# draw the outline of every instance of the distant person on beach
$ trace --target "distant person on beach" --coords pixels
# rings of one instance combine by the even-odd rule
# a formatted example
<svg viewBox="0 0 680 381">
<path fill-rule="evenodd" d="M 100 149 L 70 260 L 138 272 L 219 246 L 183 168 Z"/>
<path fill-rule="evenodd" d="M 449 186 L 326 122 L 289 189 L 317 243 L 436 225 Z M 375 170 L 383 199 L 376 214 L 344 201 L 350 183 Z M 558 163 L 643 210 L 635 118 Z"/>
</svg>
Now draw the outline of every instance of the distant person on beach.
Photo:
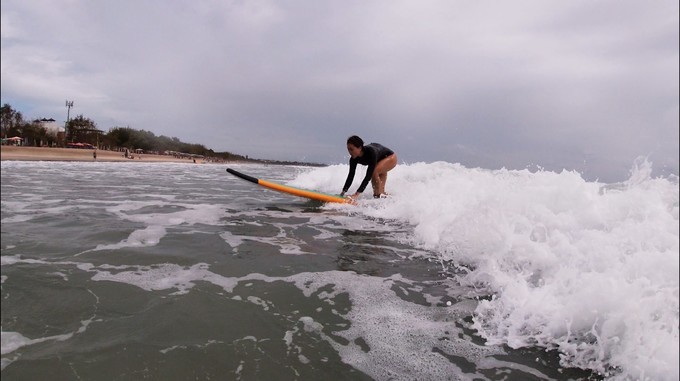
<svg viewBox="0 0 680 381">
<path fill-rule="evenodd" d="M 349 161 L 350 169 L 342 191 L 341 196 L 345 195 L 352 183 L 355 175 L 357 164 L 360 164 L 368 166 L 365 177 L 356 192 L 349 197 L 356 200 L 365 189 L 370 179 L 373 189 L 373 198 L 379 198 L 386 197 L 385 188 L 387 177 L 387 173 L 397 165 L 397 156 L 392 150 L 377 143 L 371 143 L 365 146 L 362 139 L 355 135 L 348 138 L 347 143 L 347 149 L 351 157 Z"/>
<path fill-rule="evenodd" d="M 96 162 L 97 156 L 96 148 L 93 152 L 93 158 Z"/>
</svg>

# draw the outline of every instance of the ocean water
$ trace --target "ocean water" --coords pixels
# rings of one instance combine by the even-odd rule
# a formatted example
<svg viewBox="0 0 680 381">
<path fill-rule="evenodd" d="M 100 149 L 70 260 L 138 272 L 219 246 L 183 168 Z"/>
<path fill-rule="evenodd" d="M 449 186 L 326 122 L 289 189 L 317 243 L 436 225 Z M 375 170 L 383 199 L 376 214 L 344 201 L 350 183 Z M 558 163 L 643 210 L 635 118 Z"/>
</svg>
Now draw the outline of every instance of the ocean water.
<svg viewBox="0 0 680 381">
<path fill-rule="evenodd" d="M 389 173 L 387 200 L 362 199 L 359 205 L 327 205 L 267 190 L 227 174 L 225 165 L 133 163 L 1 162 L 2 380 L 186 380 L 191 379 L 266 380 L 678 380 L 679 274 L 678 178 L 650 178 L 651 163 L 641 160 L 634 163 L 629 180 L 615 184 L 587 182 L 576 172 L 486 170 L 442 162 L 402 164 Z M 320 168 L 231 164 L 233 168 L 253 176 L 328 193 L 339 193 L 348 169 L 345 164 Z"/>
</svg>

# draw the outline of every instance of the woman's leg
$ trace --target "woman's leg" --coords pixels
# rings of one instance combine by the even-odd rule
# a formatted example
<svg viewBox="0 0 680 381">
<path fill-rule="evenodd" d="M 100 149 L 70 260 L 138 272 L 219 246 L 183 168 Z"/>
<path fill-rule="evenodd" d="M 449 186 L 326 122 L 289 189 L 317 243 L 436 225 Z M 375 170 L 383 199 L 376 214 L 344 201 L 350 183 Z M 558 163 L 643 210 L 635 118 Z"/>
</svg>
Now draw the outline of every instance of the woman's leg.
<svg viewBox="0 0 680 381">
<path fill-rule="evenodd" d="M 394 168 L 397 164 L 397 158 L 396 154 L 392 154 L 382 160 L 376 164 L 376 167 L 372 176 L 372 185 L 374 193 L 374 196 L 378 196 L 381 194 L 385 193 L 385 186 L 387 179 L 387 173 Z"/>
</svg>

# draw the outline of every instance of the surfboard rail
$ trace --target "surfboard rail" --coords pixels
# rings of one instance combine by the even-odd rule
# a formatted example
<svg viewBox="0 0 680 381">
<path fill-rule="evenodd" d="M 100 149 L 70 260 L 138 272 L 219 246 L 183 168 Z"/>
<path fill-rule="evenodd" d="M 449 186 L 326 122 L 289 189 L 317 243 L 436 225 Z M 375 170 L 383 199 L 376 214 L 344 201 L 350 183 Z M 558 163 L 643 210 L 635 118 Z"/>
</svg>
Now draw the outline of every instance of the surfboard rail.
<svg viewBox="0 0 680 381">
<path fill-rule="evenodd" d="M 327 194 L 289 186 L 253 177 L 227 167 L 227 172 L 237 177 L 264 187 L 273 190 L 292 195 L 325 202 L 342 203 L 347 203 L 352 204 L 353 200 L 339 196 Z"/>
</svg>

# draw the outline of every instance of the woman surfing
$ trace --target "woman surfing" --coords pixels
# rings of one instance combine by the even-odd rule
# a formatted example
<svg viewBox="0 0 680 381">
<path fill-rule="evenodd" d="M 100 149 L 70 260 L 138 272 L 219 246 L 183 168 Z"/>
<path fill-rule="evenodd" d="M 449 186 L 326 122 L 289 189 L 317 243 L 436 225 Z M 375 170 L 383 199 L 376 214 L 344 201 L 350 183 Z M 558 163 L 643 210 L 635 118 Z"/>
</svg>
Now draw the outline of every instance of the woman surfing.
<svg viewBox="0 0 680 381">
<path fill-rule="evenodd" d="M 355 175 L 357 164 L 360 164 L 368 166 L 365 176 L 358 189 L 353 195 L 348 197 L 355 201 L 365 189 L 370 179 L 373 189 L 373 198 L 379 198 L 386 197 L 385 188 L 387 177 L 387 173 L 397 165 L 397 156 L 392 150 L 378 143 L 371 143 L 365 146 L 362 139 L 355 135 L 347 138 L 347 149 L 350 155 L 349 166 L 350 166 L 348 175 L 342 191 L 341 196 L 345 195 L 352 183 Z"/>
</svg>

